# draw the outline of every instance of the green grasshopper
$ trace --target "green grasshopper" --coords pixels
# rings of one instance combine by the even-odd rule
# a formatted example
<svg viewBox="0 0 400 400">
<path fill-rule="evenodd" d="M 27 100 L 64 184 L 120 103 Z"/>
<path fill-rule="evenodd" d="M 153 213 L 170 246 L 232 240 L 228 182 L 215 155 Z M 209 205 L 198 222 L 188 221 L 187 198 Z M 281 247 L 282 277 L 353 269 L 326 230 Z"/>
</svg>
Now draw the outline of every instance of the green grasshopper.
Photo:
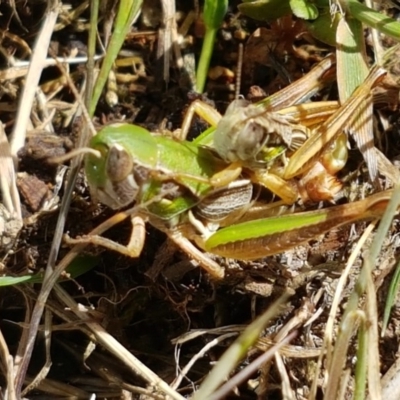
<svg viewBox="0 0 400 400">
<path fill-rule="evenodd" d="M 236 180 L 233 185 L 216 189 L 210 183 L 213 176 L 228 166 L 209 150 L 189 142 L 179 142 L 167 137 L 153 135 L 145 129 L 133 125 L 121 124 L 103 128 L 91 141 L 90 146 L 97 154 L 86 155 L 85 171 L 93 196 L 109 207 L 116 209 L 136 201 L 137 211 L 132 220 L 134 226 L 131 243 L 126 247 L 102 238 L 91 237 L 73 240 L 72 243 L 84 241 L 102 245 L 134 257 L 140 254 L 145 237 L 144 220 L 148 220 L 157 228 L 163 231 L 190 256 L 215 278 L 221 279 L 224 275 L 224 269 L 205 255 L 190 241 L 194 239 L 200 247 L 213 254 L 240 259 L 254 259 L 283 251 L 305 242 L 335 227 L 361 220 L 381 217 L 391 192 L 383 192 L 360 201 L 326 209 L 262 219 L 236 224 L 236 216 L 232 219 L 232 215 L 246 211 L 252 201 L 252 186 L 247 179 Z M 227 226 L 216 231 L 221 224 Z M 209 229 L 209 222 L 214 227 Z"/>
<path fill-rule="evenodd" d="M 113 209 L 124 207 L 134 202 L 139 206 L 138 218 L 134 219 L 134 230 L 132 236 L 132 241 L 126 250 L 99 239 L 90 240 L 121 251 L 125 254 L 136 257 L 140 254 L 144 240 L 144 229 L 143 219 L 148 219 L 153 225 L 167 233 L 169 237 L 212 274 L 217 277 L 223 276 L 223 270 L 216 263 L 204 256 L 187 238 L 195 229 L 207 232 L 224 223 L 227 218 L 231 219 L 234 214 L 249 206 L 253 195 L 253 186 L 249 180 L 243 179 L 237 180 L 222 188 L 214 188 L 211 182 L 212 176 L 226 168 L 227 164 L 207 149 L 189 142 L 179 142 L 168 137 L 152 135 L 149 131 L 137 126 L 125 124 L 118 124 L 103 128 L 90 142 L 90 146 L 95 153 L 86 155 L 85 170 L 93 197 Z M 205 221 L 205 227 L 199 218 Z"/>
<path fill-rule="evenodd" d="M 168 137 L 154 135 L 142 128 L 133 125 L 121 124 L 103 128 L 91 141 L 90 146 L 94 153 L 86 156 L 85 171 L 93 196 L 109 207 L 117 209 L 136 202 L 135 212 L 132 222 L 134 227 L 131 242 L 125 247 L 104 238 L 85 238 L 91 242 L 108 247 L 134 257 L 140 254 L 145 238 L 145 220 L 164 232 L 181 248 L 215 278 L 223 278 L 224 270 L 195 246 L 192 241 L 196 242 L 199 247 L 214 254 L 241 259 L 254 259 L 284 251 L 338 226 L 360 220 L 380 217 L 390 196 L 390 192 L 381 193 L 361 201 L 321 210 L 269 218 L 261 218 L 239 223 L 241 215 L 252 213 L 253 185 L 250 181 L 264 184 L 257 170 L 270 160 L 265 155 L 266 141 L 262 142 L 248 159 L 241 160 L 240 174 L 235 173 L 226 180 L 219 178 L 235 165 L 235 160 L 224 160 L 214 154 L 212 150 L 203 146 L 204 138 L 191 142 L 174 140 Z M 338 104 L 321 105 L 314 103 L 304 108 L 278 110 L 281 114 L 306 116 L 311 125 L 320 122 L 318 118 L 329 118 L 321 125 L 328 129 L 328 138 L 324 139 L 318 126 L 316 135 L 301 135 L 309 128 L 299 127 L 299 150 L 290 158 L 283 177 L 293 174 L 293 165 L 299 162 L 294 155 L 307 151 L 301 143 L 313 140 L 310 158 L 314 160 L 336 137 L 353 107 L 357 106 L 357 96 L 353 96 L 338 110 Z M 382 70 L 376 70 L 356 94 L 364 96 L 366 92 L 382 74 Z M 270 98 L 269 105 L 286 106 L 284 98 L 275 95 Z M 290 147 L 291 137 L 273 145 L 276 149 Z M 301 97 L 298 90 L 289 87 L 283 90 L 293 91 L 293 96 Z M 269 129 L 263 121 L 262 129 Z M 326 72 L 326 65 L 319 76 Z M 314 114 L 310 110 L 319 110 Z"/>
</svg>

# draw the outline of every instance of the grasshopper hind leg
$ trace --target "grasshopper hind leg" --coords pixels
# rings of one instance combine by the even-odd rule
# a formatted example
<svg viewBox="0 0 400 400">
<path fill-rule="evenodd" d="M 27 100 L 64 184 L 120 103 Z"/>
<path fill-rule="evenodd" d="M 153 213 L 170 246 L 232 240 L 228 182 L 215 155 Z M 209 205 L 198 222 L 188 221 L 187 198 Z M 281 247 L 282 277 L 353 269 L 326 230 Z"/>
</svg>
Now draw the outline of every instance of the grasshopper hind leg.
<svg viewBox="0 0 400 400">
<path fill-rule="evenodd" d="M 129 257 L 134 258 L 139 257 L 143 249 L 146 235 L 145 220 L 140 216 L 134 216 L 131 220 L 133 226 L 129 242 L 126 246 L 104 237 L 96 235 L 88 235 L 72 239 L 68 235 L 64 239 L 67 244 L 71 245 L 86 244 L 90 244 L 103 247 Z M 165 232 L 170 239 L 186 254 L 197 263 L 215 279 L 222 279 L 225 273 L 223 268 L 220 266 L 207 255 L 194 246 L 184 235 L 179 229 L 170 230 L 168 229 L 159 229 Z"/>
<path fill-rule="evenodd" d="M 200 250 L 188 239 L 185 236 L 179 229 L 167 232 L 168 237 L 186 254 L 193 260 L 197 262 L 201 268 L 202 268 L 211 275 L 211 277 L 218 280 L 224 278 L 225 274 L 225 269 L 216 262 L 209 257 L 208 254 Z"/>
</svg>

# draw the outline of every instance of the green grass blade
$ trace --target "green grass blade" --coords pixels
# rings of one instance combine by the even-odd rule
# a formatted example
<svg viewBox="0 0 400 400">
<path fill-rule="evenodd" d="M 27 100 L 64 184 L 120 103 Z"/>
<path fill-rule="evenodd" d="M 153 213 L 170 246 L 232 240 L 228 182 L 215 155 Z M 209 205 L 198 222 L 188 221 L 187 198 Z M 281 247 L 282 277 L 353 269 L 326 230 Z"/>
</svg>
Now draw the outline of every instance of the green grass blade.
<svg viewBox="0 0 400 400">
<path fill-rule="evenodd" d="M 361 85 L 367 76 L 369 71 L 365 58 L 366 57 L 364 36 L 362 24 L 359 21 L 342 17 L 339 21 L 336 34 L 337 49 L 336 53 L 337 57 L 337 77 L 339 96 L 341 103 L 345 102 L 359 85 Z"/>
<path fill-rule="evenodd" d="M 382 337 L 387 327 L 390 316 L 392 308 L 396 300 L 396 298 L 400 281 L 400 260 L 397 265 L 396 269 L 390 283 L 389 289 L 387 295 L 384 311 L 382 327 Z"/>
<path fill-rule="evenodd" d="M 268 310 L 248 326 L 245 330 L 239 337 L 226 351 L 204 381 L 199 389 L 194 395 L 193 400 L 200 400 L 209 398 L 216 389 L 221 385 L 232 370 L 243 357 L 247 354 L 247 350 L 253 345 L 268 322 L 275 316 L 279 314 L 280 306 L 287 302 L 288 296 L 284 295 L 277 300 Z"/>
<path fill-rule="evenodd" d="M 194 143 L 198 145 L 205 146 L 212 148 L 215 146 L 213 146 L 214 134 L 216 128 L 212 126 L 207 129 L 194 139 L 193 142 Z"/>
<path fill-rule="evenodd" d="M 356 19 L 350 18 L 342 17 L 338 23 L 336 36 L 337 38 L 337 79 L 340 102 L 343 104 L 351 95 L 357 87 L 361 85 L 368 75 L 369 69 L 366 62 L 366 56 L 364 34 L 362 23 Z M 371 181 L 375 181 L 378 168 L 376 154 L 373 148 L 374 138 L 374 134 L 372 112 L 373 112 L 372 99 L 366 98 L 364 102 L 353 112 L 357 115 L 350 131 L 356 142 L 368 167 Z"/>
<path fill-rule="evenodd" d="M 400 204 L 400 185 L 395 185 L 390 201 L 382 218 L 371 246 L 368 256 L 369 261 L 372 266 L 376 265 L 376 261 L 378 257 L 384 241 L 392 223 L 394 217 L 398 212 Z"/>
<path fill-rule="evenodd" d="M 62 277 L 60 280 L 61 282 L 70 279 L 74 279 L 83 274 L 94 268 L 99 262 L 99 258 L 94 256 L 86 255 L 81 255 L 71 262 L 71 264 L 67 267 L 66 272 L 69 276 L 68 278 Z M 31 284 L 43 282 L 43 273 L 36 273 L 38 274 L 19 276 L 18 277 L 6 276 L 0 277 L 0 287 L 7 286 L 11 286 L 23 283 L 27 283 Z"/>
<path fill-rule="evenodd" d="M 99 99 L 108 78 L 108 75 L 125 39 L 128 30 L 139 14 L 140 8 L 142 4 L 142 0 L 121 0 L 114 26 L 114 30 L 107 48 L 106 53 L 100 71 L 99 75 L 96 81 L 89 110 L 89 115 L 93 116 Z"/>
<path fill-rule="evenodd" d="M 212 55 L 217 31 L 221 25 L 228 7 L 228 0 L 206 0 L 205 3 L 203 16 L 206 30 L 203 42 L 196 78 L 196 88 L 199 93 L 203 93 Z"/>
<path fill-rule="evenodd" d="M 351 16 L 365 24 L 370 27 L 376 29 L 380 32 L 388 36 L 397 40 L 400 40 L 400 23 L 382 13 L 376 11 L 355 0 L 349 0 L 341 2 L 341 3 Z"/>
<path fill-rule="evenodd" d="M 210 63 L 217 31 L 216 29 L 207 29 L 204 37 L 203 42 L 199 63 L 196 76 L 196 91 L 203 94 L 206 81 Z"/>
</svg>

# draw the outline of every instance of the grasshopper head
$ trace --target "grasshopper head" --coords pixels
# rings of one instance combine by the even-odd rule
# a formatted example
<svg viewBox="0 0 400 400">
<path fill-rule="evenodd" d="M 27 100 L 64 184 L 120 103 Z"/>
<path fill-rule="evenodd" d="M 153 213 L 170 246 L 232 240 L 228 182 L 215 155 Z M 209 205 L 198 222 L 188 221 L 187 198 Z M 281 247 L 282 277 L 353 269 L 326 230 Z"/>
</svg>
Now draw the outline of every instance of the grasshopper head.
<svg viewBox="0 0 400 400">
<path fill-rule="evenodd" d="M 257 157 L 261 150 L 274 136 L 275 130 L 265 123 L 263 115 L 265 112 L 256 105 L 242 99 L 237 99 L 230 104 L 224 116 L 218 125 L 214 134 L 214 145 L 219 155 L 227 162 L 235 162 L 240 161 L 246 163 L 251 163 L 259 161 Z"/>
<path fill-rule="evenodd" d="M 219 123 L 214 134 L 214 145 L 219 155 L 227 162 L 245 161 L 254 158 L 259 151 L 261 146 L 265 140 L 264 137 L 264 131 L 252 118 L 248 119 L 246 112 L 250 104 L 247 100 L 239 99 L 232 102 L 229 106 L 224 116 Z"/>
<path fill-rule="evenodd" d="M 87 155 L 85 163 L 85 168 L 86 174 L 91 190 L 92 196 L 102 203 L 113 209 L 117 209 L 126 206 L 135 200 L 139 190 L 139 188 L 134 176 L 134 164 L 132 158 L 126 150 L 120 144 L 112 143 L 108 144 L 102 143 L 97 143 L 91 147 L 100 152 L 103 157 L 99 158 L 91 154 Z"/>
<path fill-rule="evenodd" d="M 270 162 L 270 157 L 265 158 L 265 153 L 271 153 L 271 149 L 276 148 L 279 155 L 286 149 L 294 150 L 301 146 L 308 137 L 308 133 L 307 128 L 297 125 L 291 117 L 274 112 L 267 112 L 256 104 L 252 104 L 243 99 L 239 99 L 232 102 L 218 125 L 214 134 L 214 146 L 221 158 L 228 162 L 241 162 L 246 165 L 262 167 Z"/>
</svg>

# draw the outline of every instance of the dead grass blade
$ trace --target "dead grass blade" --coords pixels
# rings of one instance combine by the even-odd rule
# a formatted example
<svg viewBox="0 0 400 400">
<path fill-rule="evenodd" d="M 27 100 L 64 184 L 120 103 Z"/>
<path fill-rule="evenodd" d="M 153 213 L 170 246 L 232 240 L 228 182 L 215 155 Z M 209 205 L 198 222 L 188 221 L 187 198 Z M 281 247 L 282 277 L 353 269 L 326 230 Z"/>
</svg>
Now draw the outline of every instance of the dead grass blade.
<svg viewBox="0 0 400 400">
<path fill-rule="evenodd" d="M 94 335 L 98 343 L 105 347 L 108 351 L 119 359 L 133 371 L 137 375 L 141 377 L 147 382 L 155 388 L 176 400 L 182 400 L 185 398 L 171 388 L 171 387 L 140 361 L 129 351 L 124 347 L 98 323 L 93 321 L 93 320 L 88 313 L 83 311 L 75 301 L 58 285 L 55 286 L 55 291 L 62 302 L 74 312 L 81 321 L 85 321 L 86 325 Z"/>
<path fill-rule="evenodd" d="M 318 376 L 322 365 L 322 361 L 325 353 L 327 358 L 327 371 L 324 379 L 326 384 L 332 379 L 331 375 L 336 373 L 332 366 L 334 365 L 332 357 L 333 349 L 334 324 L 342 297 L 346 282 L 350 275 L 351 268 L 352 268 L 357 257 L 369 236 L 372 232 L 376 225 L 373 221 L 364 232 L 362 236 L 359 240 L 355 248 L 347 261 L 346 266 L 340 277 L 334 297 L 326 326 L 324 340 L 324 345 L 325 351 L 321 351 L 317 366 L 316 376 Z M 317 379 L 314 379 L 311 391 L 310 399 L 315 399 L 317 386 Z"/>
<path fill-rule="evenodd" d="M 377 314 L 376 307 L 375 290 L 373 286 L 371 274 L 374 267 L 385 237 L 394 216 L 397 212 L 400 202 L 400 186 L 396 186 L 373 241 L 368 255 L 366 258 L 356 286 L 348 301 L 344 314 L 341 320 L 339 334 L 337 338 L 329 370 L 329 379 L 325 395 L 325 399 L 338 399 L 337 394 L 348 347 L 359 317 L 364 318 L 368 327 L 363 334 L 366 336 L 361 341 L 367 343 L 368 351 L 367 357 L 360 360 L 363 363 L 367 362 L 367 365 L 359 365 L 358 367 L 361 371 L 366 369 L 368 378 L 368 386 L 371 398 L 379 400 L 381 397 L 381 391 L 379 379 L 379 355 L 378 351 Z M 359 310 L 359 301 L 365 292 L 367 295 L 367 299 L 365 312 Z M 360 399 L 365 397 L 365 389 L 362 382 L 358 382 L 358 387 L 357 392 Z M 364 380 L 363 374 L 359 374 L 359 379 Z"/>
<path fill-rule="evenodd" d="M 170 61 L 172 58 L 173 50 L 181 60 L 180 48 L 176 46 L 177 30 L 177 26 L 175 18 L 176 11 L 175 2 L 176 1 L 164 0 L 161 1 L 163 20 L 162 26 L 159 30 L 159 36 L 157 52 L 158 57 L 163 60 L 163 77 L 164 81 L 168 83 L 169 79 L 170 69 Z"/>
<path fill-rule="evenodd" d="M 281 341 L 275 344 L 261 355 L 245 368 L 238 373 L 222 386 L 214 393 L 208 398 L 211 400 L 216 400 L 223 399 L 247 378 L 256 372 L 263 364 L 268 363 L 272 359 L 275 354 L 279 354 L 280 349 L 288 344 L 295 336 L 297 332 L 293 332 Z"/>
<path fill-rule="evenodd" d="M 382 397 L 386 400 L 396 400 L 400 398 L 400 361 L 397 357 L 397 359 L 392 366 L 386 373 L 383 377 L 381 381 L 382 389 Z M 374 400 L 370 395 L 367 400 Z"/>
<path fill-rule="evenodd" d="M 2 123 L 0 121 L 0 189 L 2 197 L 2 202 L 9 213 L 20 221 L 22 226 L 22 219 L 20 199 L 16 184 L 16 173 L 12 155 L 10 146 Z"/>
<path fill-rule="evenodd" d="M 369 393 L 372 398 L 380 399 L 382 395 L 380 379 L 379 362 L 379 349 L 378 345 L 379 341 L 378 328 L 378 320 L 375 290 L 373 286 L 371 277 L 371 282 L 366 281 L 367 289 L 367 314 L 370 336 L 370 340 L 368 344 L 369 351 L 368 354 L 368 367 Z M 381 221 L 375 237 L 370 249 L 368 256 L 365 261 L 364 267 L 362 272 L 371 276 L 372 271 L 375 266 L 381 248 L 392 223 L 394 217 L 398 211 L 400 203 L 400 185 L 396 184 L 394 189 L 392 197 L 388 205 L 385 213 Z M 369 284 L 370 289 L 367 288 Z"/>
<path fill-rule="evenodd" d="M 24 396 L 32 390 L 39 386 L 41 382 L 45 379 L 50 370 L 52 364 L 51 360 L 50 351 L 51 342 L 52 320 L 52 312 L 47 309 L 45 313 L 44 335 L 45 345 L 45 350 L 46 360 L 44 365 L 35 377 L 24 389 L 21 395 Z"/>
<path fill-rule="evenodd" d="M 6 379 L 5 389 L 4 394 L 5 398 L 11 400 L 17 400 L 14 385 L 14 363 L 13 358 L 9 351 L 9 350 L 5 339 L 0 329 L 0 356 L 1 364 L 0 369 Z"/>
<path fill-rule="evenodd" d="M 31 61 L 22 94 L 20 100 L 15 125 L 11 137 L 11 152 L 15 165 L 17 162 L 17 153 L 25 145 L 25 139 L 34 99 L 41 74 L 47 58 L 47 53 L 58 15 L 59 11 L 59 3 L 55 0 L 51 1 L 53 2 L 49 2 L 48 9 L 40 32 L 37 38 L 32 54 Z"/>
</svg>

